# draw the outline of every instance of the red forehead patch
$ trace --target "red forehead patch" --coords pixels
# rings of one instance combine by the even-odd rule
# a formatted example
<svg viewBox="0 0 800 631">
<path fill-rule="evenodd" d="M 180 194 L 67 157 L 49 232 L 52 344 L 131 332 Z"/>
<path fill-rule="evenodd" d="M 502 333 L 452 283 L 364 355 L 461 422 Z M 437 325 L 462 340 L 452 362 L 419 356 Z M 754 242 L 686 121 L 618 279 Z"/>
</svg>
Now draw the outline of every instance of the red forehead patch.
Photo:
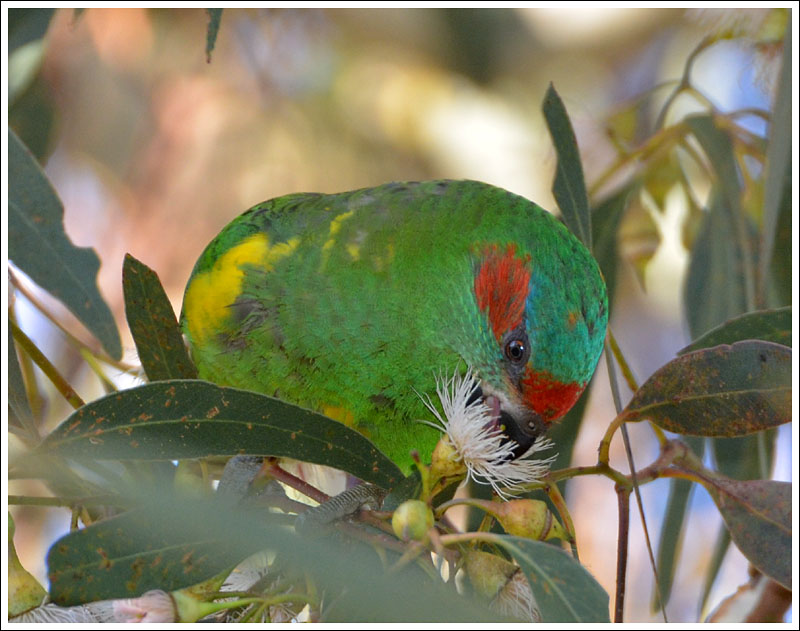
<svg viewBox="0 0 800 631">
<path fill-rule="evenodd" d="M 506 332 L 515 328 L 522 322 L 528 293 L 531 274 L 527 266 L 530 260 L 530 254 L 520 258 L 516 254 L 516 246 L 510 243 L 503 252 L 497 245 L 486 246 L 481 254 L 481 264 L 474 281 L 474 290 L 479 309 L 487 314 L 489 322 L 495 337 L 499 343 Z"/>
</svg>

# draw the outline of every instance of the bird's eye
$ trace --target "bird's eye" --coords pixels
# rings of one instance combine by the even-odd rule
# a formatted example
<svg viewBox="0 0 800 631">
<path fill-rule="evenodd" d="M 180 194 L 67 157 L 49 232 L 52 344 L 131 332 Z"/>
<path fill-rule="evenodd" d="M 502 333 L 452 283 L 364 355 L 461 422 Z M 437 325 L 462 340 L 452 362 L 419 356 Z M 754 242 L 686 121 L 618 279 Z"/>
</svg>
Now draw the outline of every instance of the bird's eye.
<svg viewBox="0 0 800 631">
<path fill-rule="evenodd" d="M 519 363 L 524 361 L 526 354 L 526 345 L 523 341 L 516 339 L 510 341 L 506 344 L 505 351 L 506 356 L 512 363 Z"/>
</svg>

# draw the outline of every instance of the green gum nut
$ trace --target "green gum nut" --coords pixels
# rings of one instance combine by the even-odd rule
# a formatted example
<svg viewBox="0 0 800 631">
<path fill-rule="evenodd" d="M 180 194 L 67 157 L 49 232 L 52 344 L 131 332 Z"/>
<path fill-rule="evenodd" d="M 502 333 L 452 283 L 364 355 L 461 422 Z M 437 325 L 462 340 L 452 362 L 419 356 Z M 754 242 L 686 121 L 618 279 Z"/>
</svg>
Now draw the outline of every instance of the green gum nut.
<svg viewBox="0 0 800 631">
<path fill-rule="evenodd" d="M 548 509 L 546 503 L 540 500 L 524 499 L 518 499 L 505 502 L 492 507 L 490 512 L 495 515 L 497 519 L 508 534 L 542 541 L 553 538 L 567 540 L 568 536 L 558 521 Z"/>
<path fill-rule="evenodd" d="M 429 506 L 424 501 L 413 499 L 403 502 L 394 512 L 392 518 L 392 528 L 397 537 L 405 541 L 426 541 L 428 530 L 433 526 L 434 522 L 433 514 Z"/>
</svg>

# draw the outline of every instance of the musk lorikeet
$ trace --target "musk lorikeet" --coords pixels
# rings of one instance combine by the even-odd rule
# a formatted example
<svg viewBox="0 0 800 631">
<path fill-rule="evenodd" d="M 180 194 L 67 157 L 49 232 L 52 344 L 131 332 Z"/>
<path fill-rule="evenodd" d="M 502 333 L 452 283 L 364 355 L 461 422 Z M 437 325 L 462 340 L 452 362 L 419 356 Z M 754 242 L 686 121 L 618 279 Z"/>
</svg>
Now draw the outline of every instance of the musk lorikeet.
<svg viewBox="0 0 800 631">
<path fill-rule="evenodd" d="M 437 378 L 470 367 L 481 383 L 476 395 L 482 397 L 505 436 L 517 443 L 516 458 L 525 453 L 537 437 L 572 407 L 592 375 L 603 347 L 607 321 L 607 294 L 599 268 L 587 248 L 554 217 L 529 200 L 481 182 L 441 180 L 390 184 L 338 194 L 291 194 L 256 205 L 228 224 L 199 257 L 187 286 L 181 320 L 201 377 L 219 384 L 258 391 L 318 411 L 359 430 L 407 471 L 412 448 L 428 459 L 440 435 L 435 429 L 417 420 L 431 417 L 418 393 L 434 393 Z"/>
</svg>

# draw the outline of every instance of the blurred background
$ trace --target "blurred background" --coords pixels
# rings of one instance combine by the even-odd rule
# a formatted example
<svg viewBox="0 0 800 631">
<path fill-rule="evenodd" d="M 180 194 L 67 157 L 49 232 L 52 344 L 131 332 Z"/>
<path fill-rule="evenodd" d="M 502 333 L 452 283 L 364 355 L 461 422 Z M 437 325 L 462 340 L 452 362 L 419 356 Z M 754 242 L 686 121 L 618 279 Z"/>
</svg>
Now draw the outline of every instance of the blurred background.
<svg viewBox="0 0 800 631">
<path fill-rule="evenodd" d="M 679 79 L 689 55 L 706 35 L 726 28 L 753 35 L 717 43 L 697 57 L 691 78 L 720 111 L 770 107 L 780 56 L 752 42 L 774 17 L 769 10 L 595 8 L 566 6 L 553 9 L 225 9 L 210 63 L 205 54 L 207 15 L 203 9 L 56 9 L 44 39 L 31 42 L 9 67 L 9 123 L 42 163 L 64 205 L 66 231 L 76 245 L 94 248 L 102 262 L 98 283 L 120 326 L 128 364 L 136 363 L 122 303 L 121 268 L 126 251 L 158 272 L 177 314 L 192 266 L 209 240 L 231 219 L 257 202 L 296 191 L 339 192 L 393 181 L 440 178 L 477 179 L 509 189 L 555 211 L 551 189 L 556 158 L 540 107 L 551 81 L 563 99 L 576 132 L 592 201 L 602 201 L 630 171 L 609 172 L 618 155 L 620 137 L 646 138 L 674 80 Z M 680 302 L 688 255 L 680 232 L 688 208 L 667 180 L 657 221 L 625 221 L 619 234 L 621 259 L 611 326 L 640 383 L 690 341 Z M 616 557 L 616 496 L 610 480 L 587 476 L 569 482 L 568 501 L 576 526 L 581 560 L 613 598 Z M 670 622 L 697 621 L 699 597 L 720 518 L 706 492 L 698 489 L 695 495 L 668 611 Z M 24 297 L 13 302 L 19 321 L 86 401 L 102 395 L 100 384 L 58 329 L 40 317 Z M 22 563 L 46 585 L 45 550 L 69 525 L 68 510 L 13 507 Z M 661 621 L 651 607 L 653 582 L 638 515 L 632 509 L 626 621 Z M 594 464 L 598 443 L 615 412 L 602 359 L 573 459 L 576 464 Z M 711 607 L 747 580 L 747 562 L 732 546 L 710 596 Z M 662 480 L 642 489 L 652 539 L 657 540 L 669 486 Z M 634 426 L 630 430 L 639 467 L 651 463 L 659 448 L 647 426 Z M 791 480 L 791 429 L 781 428 L 775 479 Z M 8 16 L 10 44 L 46 12 L 12 9 Z M 67 416 L 71 408 L 56 395 L 43 401 L 49 431 Z M 65 309 L 45 295 L 40 298 L 84 341 L 92 339 Z M 701 101 L 683 98 L 669 113 L 670 118 L 707 109 Z M 627 472 L 622 444 L 615 439 L 612 464 Z M 9 493 L 37 493 L 35 484 L 14 482 Z M 747 122 L 754 134 L 765 134 L 765 121 L 755 116 Z M 121 386 L 136 382 L 120 369 L 112 375 Z"/>
</svg>

